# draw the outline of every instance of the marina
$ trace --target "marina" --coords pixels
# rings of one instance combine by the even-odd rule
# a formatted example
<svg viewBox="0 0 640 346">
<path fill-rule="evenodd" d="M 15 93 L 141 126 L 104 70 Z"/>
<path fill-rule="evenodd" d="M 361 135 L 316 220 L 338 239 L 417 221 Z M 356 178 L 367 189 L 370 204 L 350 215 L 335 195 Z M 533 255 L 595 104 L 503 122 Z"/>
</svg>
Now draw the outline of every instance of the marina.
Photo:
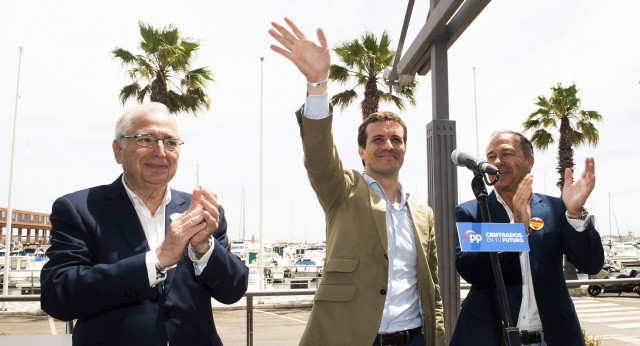
<svg viewBox="0 0 640 346">
<path fill-rule="evenodd" d="M 289 289 L 303 289 L 316 288 L 321 280 L 326 253 L 324 244 L 312 244 L 279 242 L 271 244 L 264 244 L 262 253 L 258 244 L 241 241 L 231 241 L 231 251 L 239 257 L 249 267 L 249 290 L 256 289 L 272 290 Z"/>
</svg>

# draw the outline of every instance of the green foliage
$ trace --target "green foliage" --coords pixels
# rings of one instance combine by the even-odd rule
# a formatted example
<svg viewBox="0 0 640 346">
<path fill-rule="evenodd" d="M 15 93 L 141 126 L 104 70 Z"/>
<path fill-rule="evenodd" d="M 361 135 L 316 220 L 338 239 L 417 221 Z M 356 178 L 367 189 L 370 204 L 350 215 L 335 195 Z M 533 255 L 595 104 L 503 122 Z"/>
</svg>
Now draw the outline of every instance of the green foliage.
<svg viewBox="0 0 640 346">
<path fill-rule="evenodd" d="M 414 86 L 406 87 L 398 94 L 394 96 L 392 88 L 385 84 L 383 78 L 384 69 L 392 65 L 396 53 L 389 48 L 391 43 L 388 33 L 384 31 L 380 38 L 372 33 L 366 32 L 360 37 L 351 41 L 342 42 L 335 46 L 333 50 L 342 62 L 342 65 L 334 64 L 330 65 L 329 79 L 345 85 L 354 80 L 346 89 L 332 96 L 331 102 L 343 110 L 358 99 L 357 88 L 364 88 L 364 101 L 360 101 L 363 119 L 373 112 L 377 111 L 379 101 L 394 103 L 400 110 L 405 110 L 405 101 L 408 101 L 411 105 L 415 105 Z"/>
<path fill-rule="evenodd" d="M 602 344 L 602 338 L 595 335 L 591 335 L 585 330 L 587 329 L 582 328 L 582 332 L 584 337 L 586 346 L 601 346 Z"/>
<path fill-rule="evenodd" d="M 552 93 L 548 100 L 544 95 L 538 96 L 535 103 L 539 108 L 528 116 L 527 120 L 523 123 L 524 131 L 534 131 L 533 136 L 531 138 L 532 143 L 537 149 L 546 150 L 550 144 L 556 143 L 553 136 L 547 129 L 559 129 L 562 118 L 569 120 L 571 129 L 573 130 L 571 141 L 572 145 L 578 145 L 586 143 L 595 147 L 599 139 L 599 133 L 592 121 L 600 122 L 603 118 L 597 111 L 585 111 L 580 109 L 581 103 L 581 99 L 577 97 L 578 89 L 573 82 L 569 87 L 565 88 L 559 82 L 556 87 L 551 87 Z"/>
<path fill-rule="evenodd" d="M 169 25 L 160 30 L 154 28 L 150 25 L 139 22 L 139 28 L 141 39 L 140 46 L 141 54 L 135 54 L 116 46 L 112 52 L 114 60 L 120 60 L 123 67 L 128 68 L 127 73 L 132 83 L 123 87 L 120 92 L 119 97 L 123 105 L 131 98 L 142 104 L 147 97 L 152 101 L 160 102 L 166 105 L 172 113 L 185 112 L 191 112 L 197 116 L 197 112 L 203 109 L 209 109 L 211 101 L 206 92 L 208 82 L 213 81 L 212 72 L 206 67 L 191 69 L 191 61 L 200 46 L 198 42 L 181 36 L 178 29 L 174 25 Z"/>
<path fill-rule="evenodd" d="M 536 149 L 545 150 L 557 141 L 552 132 L 556 129 L 559 133 L 558 142 L 558 165 L 557 169 L 560 176 L 557 186 L 562 189 L 564 182 L 564 172 L 566 168 L 574 169 L 573 156 L 573 147 L 585 144 L 595 147 L 599 140 L 599 132 L 593 122 L 602 122 L 602 117 L 597 111 L 586 111 L 581 109 L 581 100 L 577 95 L 578 89 L 574 83 L 565 88 L 558 82 L 556 87 L 551 87 L 552 93 L 548 99 L 543 95 L 537 97 L 535 104 L 539 108 L 528 116 L 527 120 L 522 123 L 525 132 L 529 131 L 533 132 L 530 140 Z"/>
</svg>

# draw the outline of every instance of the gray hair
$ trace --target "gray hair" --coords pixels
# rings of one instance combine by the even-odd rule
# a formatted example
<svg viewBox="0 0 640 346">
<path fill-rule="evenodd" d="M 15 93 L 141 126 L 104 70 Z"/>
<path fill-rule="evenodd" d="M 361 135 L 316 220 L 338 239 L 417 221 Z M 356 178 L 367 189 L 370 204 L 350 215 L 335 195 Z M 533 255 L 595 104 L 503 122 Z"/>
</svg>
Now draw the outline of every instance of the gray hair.
<svg viewBox="0 0 640 346">
<path fill-rule="evenodd" d="M 150 102 L 144 104 L 138 105 L 127 110 L 118 118 L 115 127 L 115 139 L 117 140 L 124 135 L 129 135 L 132 128 L 132 119 L 141 114 L 152 113 L 161 113 L 171 117 L 172 115 L 169 110 L 164 104 L 157 102 Z M 178 137 L 181 138 L 181 131 L 177 120 L 176 123 L 178 130 Z M 123 140 L 123 147 L 125 143 Z"/>
<path fill-rule="evenodd" d="M 534 156 L 533 152 L 533 148 L 532 144 L 528 138 L 522 134 L 518 132 L 509 130 L 498 130 L 493 132 L 490 136 L 490 141 L 494 137 L 503 134 L 511 134 L 515 137 L 519 139 L 519 143 L 525 159 L 529 157 L 533 157 Z"/>
</svg>

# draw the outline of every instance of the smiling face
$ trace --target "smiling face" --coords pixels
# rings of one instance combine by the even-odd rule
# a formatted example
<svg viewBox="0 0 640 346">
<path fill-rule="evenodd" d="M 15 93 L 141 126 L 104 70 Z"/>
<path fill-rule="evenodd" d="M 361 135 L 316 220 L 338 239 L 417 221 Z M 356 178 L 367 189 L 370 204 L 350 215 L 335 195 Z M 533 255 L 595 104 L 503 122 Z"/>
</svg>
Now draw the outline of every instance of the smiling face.
<svg viewBox="0 0 640 346">
<path fill-rule="evenodd" d="M 404 128 L 397 122 L 389 120 L 382 120 L 369 123 L 366 128 L 366 141 L 365 147 L 359 146 L 359 154 L 365 164 L 365 170 L 368 175 L 377 180 L 378 177 L 383 178 L 398 178 L 400 168 L 402 167 L 406 150 L 404 139 Z"/>
<path fill-rule="evenodd" d="M 500 172 L 499 180 L 493 187 L 502 195 L 515 194 L 519 184 L 526 174 L 530 172 L 534 163 L 534 157 L 530 156 L 526 157 L 519 142 L 520 138 L 513 134 L 508 132 L 504 132 L 492 136 L 486 150 L 487 161 L 498 168 Z M 491 181 L 495 176 L 490 176 Z"/>
<path fill-rule="evenodd" d="M 151 147 L 145 147 L 137 145 L 134 139 L 114 139 L 113 144 L 114 154 L 117 162 L 122 165 L 126 182 L 129 188 L 137 194 L 147 195 L 157 191 L 163 193 L 169 181 L 174 177 L 178 165 L 179 151 L 166 151 L 162 140 Z M 169 114 L 153 110 L 132 116 L 130 130 L 126 135 L 132 135 L 144 133 L 154 134 L 159 138 L 179 138 L 178 124 L 175 119 Z"/>
</svg>

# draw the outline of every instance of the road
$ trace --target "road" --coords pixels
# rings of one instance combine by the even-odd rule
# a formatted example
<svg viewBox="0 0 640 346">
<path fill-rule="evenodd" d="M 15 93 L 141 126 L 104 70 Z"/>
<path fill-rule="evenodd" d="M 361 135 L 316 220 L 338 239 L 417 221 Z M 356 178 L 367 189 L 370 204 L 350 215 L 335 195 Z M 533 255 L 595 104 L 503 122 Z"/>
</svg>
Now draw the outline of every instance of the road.
<svg viewBox="0 0 640 346">
<path fill-rule="evenodd" d="M 602 294 L 596 297 L 587 296 L 575 297 L 573 299 L 581 324 L 588 334 L 600 337 L 602 346 L 635 346 L 640 345 L 640 295 L 633 293 L 625 293 L 620 296 L 616 294 Z M 258 309 L 254 313 L 254 345 L 297 345 L 309 315 L 310 309 Z M 218 330 L 224 343 L 228 345 L 246 345 L 246 315 L 244 310 L 214 311 L 214 316 Z"/>
<path fill-rule="evenodd" d="M 589 334 L 594 334 L 602 338 L 602 346 L 623 346 L 640 345 L 640 295 L 633 293 L 625 293 L 620 296 L 616 294 L 601 294 L 596 297 L 585 296 L 573 298 L 582 327 L 586 329 Z"/>
<path fill-rule="evenodd" d="M 625 293 L 618 297 L 617 294 L 602 294 L 596 297 L 584 296 L 573 298 L 582 327 L 590 334 L 594 334 L 603 339 L 601 346 L 625 346 L 640 345 L 640 295 L 633 293 Z M 262 307 L 256 303 L 254 313 L 254 345 L 297 345 L 302 334 L 310 313 L 310 307 L 300 308 L 273 308 L 268 306 Z M 27 335 L 42 335 L 63 334 L 65 330 L 65 323 L 50 318 L 39 309 L 39 303 L 9 303 L 7 311 L 0 311 L 0 345 L 10 345 L 2 341 L 10 341 L 4 335 L 16 336 Z M 218 309 L 214 308 L 214 319 L 218 330 L 225 345 L 247 345 L 246 324 L 246 311 L 242 309 Z M 20 308 L 13 308 L 12 304 L 21 304 Z"/>
</svg>

